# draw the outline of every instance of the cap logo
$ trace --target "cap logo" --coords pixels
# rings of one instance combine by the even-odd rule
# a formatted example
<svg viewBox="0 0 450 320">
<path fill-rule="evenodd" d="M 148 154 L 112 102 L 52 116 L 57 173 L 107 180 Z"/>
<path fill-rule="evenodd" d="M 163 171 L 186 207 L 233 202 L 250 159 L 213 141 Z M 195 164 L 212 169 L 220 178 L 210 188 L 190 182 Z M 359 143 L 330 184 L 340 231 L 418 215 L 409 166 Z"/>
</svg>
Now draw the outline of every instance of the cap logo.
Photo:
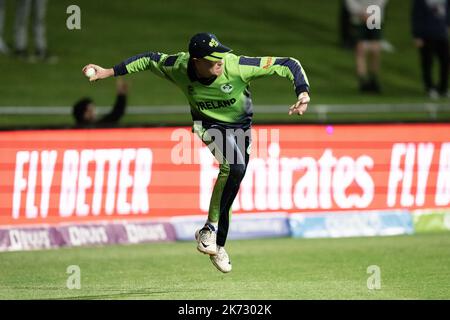
<svg viewBox="0 0 450 320">
<path fill-rule="evenodd" d="M 212 47 L 216 47 L 220 44 L 214 39 L 211 39 L 210 43 L 209 41 L 209 46 Z"/>
</svg>

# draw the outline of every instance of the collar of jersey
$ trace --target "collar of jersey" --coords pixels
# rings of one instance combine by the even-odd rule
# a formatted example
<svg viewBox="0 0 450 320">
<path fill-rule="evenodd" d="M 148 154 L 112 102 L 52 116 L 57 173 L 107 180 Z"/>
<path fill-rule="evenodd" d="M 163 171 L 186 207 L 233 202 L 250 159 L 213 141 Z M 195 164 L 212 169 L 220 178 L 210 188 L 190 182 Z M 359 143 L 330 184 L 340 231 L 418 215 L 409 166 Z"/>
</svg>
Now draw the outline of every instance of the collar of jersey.
<svg viewBox="0 0 450 320">
<path fill-rule="evenodd" d="M 213 77 L 209 79 L 204 79 L 198 78 L 195 72 L 193 62 L 190 58 L 188 65 L 187 71 L 189 79 L 193 82 L 197 81 L 204 85 L 211 85 L 217 78 L 217 76 Z"/>
</svg>

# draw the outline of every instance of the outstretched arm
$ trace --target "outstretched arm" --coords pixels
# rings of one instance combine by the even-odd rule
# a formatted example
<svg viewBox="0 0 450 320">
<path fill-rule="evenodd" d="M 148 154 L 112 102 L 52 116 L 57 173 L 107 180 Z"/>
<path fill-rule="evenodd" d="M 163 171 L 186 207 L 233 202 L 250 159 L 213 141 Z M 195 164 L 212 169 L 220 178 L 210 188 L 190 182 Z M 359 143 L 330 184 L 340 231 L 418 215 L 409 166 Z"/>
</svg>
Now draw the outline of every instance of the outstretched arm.
<svg viewBox="0 0 450 320">
<path fill-rule="evenodd" d="M 299 61 L 293 58 L 267 57 L 249 57 L 241 56 L 239 59 L 239 70 L 243 81 L 248 83 L 254 79 L 275 74 L 287 78 L 292 81 L 298 101 L 292 105 L 289 110 L 289 115 L 296 114 L 302 115 L 306 110 L 310 100 L 309 93 L 309 82 L 305 72 Z"/>
<path fill-rule="evenodd" d="M 107 78 L 113 76 L 121 76 L 142 71 L 149 70 L 159 76 L 170 80 L 166 66 L 166 60 L 170 57 L 166 54 L 149 52 L 141 54 L 129 58 L 111 68 L 106 69 L 100 66 L 93 64 L 88 64 L 82 69 L 84 74 L 89 67 L 93 67 L 96 71 L 95 75 L 89 78 L 89 81 L 94 81 Z"/>
<path fill-rule="evenodd" d="M 89 64 L 84 67 L 83 66 L 82 72 L 85 73 L 88 68 L 94 68 L 95 72 L 96 71 L 94 75 L 89 78 L 89 81 L 93 82 L 94 81 L 102 79 L 105 79 L 109 77 L 114 76 L 114 72 L 113 68 L 106 69 L 100 66 L 93 64 Z"/>
</svg>

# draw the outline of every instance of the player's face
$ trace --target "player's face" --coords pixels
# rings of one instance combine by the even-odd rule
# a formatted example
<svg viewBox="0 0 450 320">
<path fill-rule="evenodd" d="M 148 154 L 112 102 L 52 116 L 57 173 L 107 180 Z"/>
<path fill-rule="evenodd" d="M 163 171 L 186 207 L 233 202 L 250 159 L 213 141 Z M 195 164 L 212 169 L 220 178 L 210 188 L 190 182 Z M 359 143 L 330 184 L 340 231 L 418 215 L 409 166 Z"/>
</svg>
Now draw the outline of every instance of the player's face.
<svg viewBox="0 0 450 320">
<path fill-rule="evenodd" d="M 223 60 L 217 61 L 211 61 L 206 59 L 200 58 L 202 59 L 194 59 L 195 65 L 196 70 L 198 75 L 202 78 L 209 78 L 213 76 L 220 76 L 223 72 L 223 66 L 224 62 Z"/>
</svg>

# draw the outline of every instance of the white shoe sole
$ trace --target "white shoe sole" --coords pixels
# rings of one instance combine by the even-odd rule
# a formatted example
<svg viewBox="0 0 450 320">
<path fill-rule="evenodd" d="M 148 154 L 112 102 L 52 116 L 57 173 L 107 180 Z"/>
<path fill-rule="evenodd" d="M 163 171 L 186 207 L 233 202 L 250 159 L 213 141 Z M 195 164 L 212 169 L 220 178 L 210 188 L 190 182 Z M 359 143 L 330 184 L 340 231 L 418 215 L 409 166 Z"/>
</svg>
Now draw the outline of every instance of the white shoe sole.
<svg viewBox="0 0 450 320">
<path fill-rule="evenodd" d="M 228 269 L 230 270 L 225 270 L 220 267 L 213 259 L 210 259 L 213 264 L 217 269 L 223 273 L 227 273 L 231 272 L 232 268 Z"/>
<path fill-rule="evenodd" d="M 205 254 L 211 255 L 215 255 L 217 254 L 217 250 L 213 250 L 205 248 L 199 243 L 197 247 L 197 250 L 202 253 Z"/>
</svg>

